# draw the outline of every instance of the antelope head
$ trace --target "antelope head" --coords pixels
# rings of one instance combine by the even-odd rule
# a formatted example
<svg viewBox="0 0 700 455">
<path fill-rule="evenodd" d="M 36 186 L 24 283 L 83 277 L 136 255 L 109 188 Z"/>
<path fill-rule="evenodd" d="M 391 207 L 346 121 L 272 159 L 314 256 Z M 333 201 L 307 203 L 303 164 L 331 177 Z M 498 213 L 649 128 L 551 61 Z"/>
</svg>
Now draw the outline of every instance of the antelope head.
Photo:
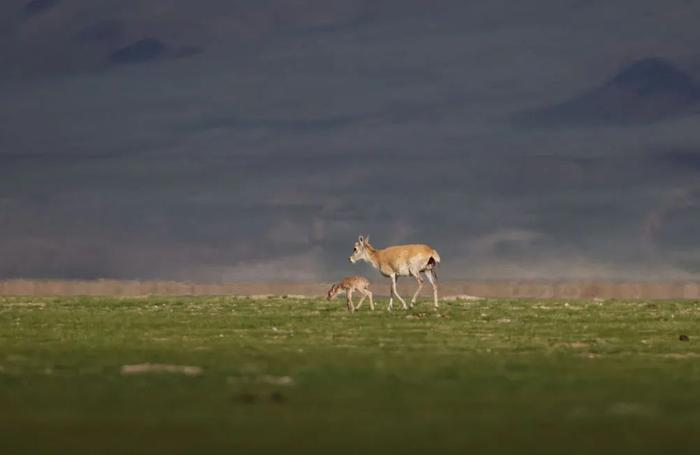
<svg viewBox="0 0 700 455">
<path fill-rule="evenodd" d="M 334 299 L 339 292 L 340 290 L 338 284 L 333 284 L 329 290 L 327 294 L 327 300 L 331 301 L 330 300 Z"/>
<path fill-rule="evenodd" d="M 368 235 L 364 237 L 360 235 L 357 242 L 355 242 L 352 255 L 348 258 L 350 262 L 354 264 L 359 260 L 364 260 L 369 262 L 369 237 Z"/>
</svg>

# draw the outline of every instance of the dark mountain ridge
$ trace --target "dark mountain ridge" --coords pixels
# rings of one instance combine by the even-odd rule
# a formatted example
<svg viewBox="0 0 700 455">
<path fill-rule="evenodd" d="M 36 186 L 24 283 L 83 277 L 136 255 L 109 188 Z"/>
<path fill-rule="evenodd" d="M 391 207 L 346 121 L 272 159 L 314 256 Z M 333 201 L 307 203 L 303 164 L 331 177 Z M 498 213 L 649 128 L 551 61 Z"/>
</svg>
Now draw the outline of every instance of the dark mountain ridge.
<svg viewBox="0 0 700 455">
<path fill-rule="evenodd" d="M 599 86 L 558 104 L 522 111 L 513 115 L 511 119 L 517 124 L 527 126 L 592 126 L 608 124 L 635 124 L 652 123 L 691 115 L 700 112 L 700 84 L 689 74 L 683 71 L 665 59 L 654 57 L 636 61 L 624 67 L 608 81 Z"/>
</svg>

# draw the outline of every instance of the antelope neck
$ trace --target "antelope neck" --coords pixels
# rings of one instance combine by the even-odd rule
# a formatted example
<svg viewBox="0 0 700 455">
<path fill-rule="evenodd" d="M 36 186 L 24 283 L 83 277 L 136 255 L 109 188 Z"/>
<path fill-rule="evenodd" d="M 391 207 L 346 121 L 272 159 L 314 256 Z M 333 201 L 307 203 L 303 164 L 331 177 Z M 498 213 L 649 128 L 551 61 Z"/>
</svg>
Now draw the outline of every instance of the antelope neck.
<svg viewBox="0 0 700 455">
<path fill-rule="evenodd" d="M 377 258 L 377 250 L 371 246 L 366 244 L 366 248 L 368 253 L 368 257 L 367 261 L 371 264 L 376 268 L 380 267 L 379 266 Z"/>
</svg>

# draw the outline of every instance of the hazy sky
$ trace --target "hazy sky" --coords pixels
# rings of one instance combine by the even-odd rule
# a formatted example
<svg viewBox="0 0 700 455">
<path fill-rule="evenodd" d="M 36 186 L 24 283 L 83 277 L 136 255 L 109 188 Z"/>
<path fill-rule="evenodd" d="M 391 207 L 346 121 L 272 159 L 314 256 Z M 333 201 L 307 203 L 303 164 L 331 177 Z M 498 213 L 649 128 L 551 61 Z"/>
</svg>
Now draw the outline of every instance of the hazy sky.
<svg viewBox="0 0 700 455">
<path fill-rule="evenodd" d="M 700 3 L 684 0 L 425 1 L 421 0 L 228 0 L 195 2 L 182 0 L 4 0 L 0 5 L 0 277 L 121 278 L 200 280 L 328 280 L 352 272 L 375 273 L 346 261 L 358 234 L 369 234 L 376 247 L 399 243 L 429 243 L 442 254 L 441 278 L 578 278 L 679 279 L 700 278 L 700 87 Z"/>
</svg>

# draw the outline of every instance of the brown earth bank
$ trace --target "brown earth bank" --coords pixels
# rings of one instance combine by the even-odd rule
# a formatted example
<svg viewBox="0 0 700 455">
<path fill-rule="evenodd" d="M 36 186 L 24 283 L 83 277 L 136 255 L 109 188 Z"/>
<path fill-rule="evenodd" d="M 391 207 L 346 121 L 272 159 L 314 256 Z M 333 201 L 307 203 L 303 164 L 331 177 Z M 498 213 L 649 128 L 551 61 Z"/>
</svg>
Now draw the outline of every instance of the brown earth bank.
<svg viewBox="0 0 700 455">
<path fill-rule="evenodd" d="M 195 283 L 168 281 L 90 280 L 46 280 L 13 279 L 0 281 L 0 296 L 145 296 L 149 295 L 170 296 L 202 295 L 271 296 L 324 296 L 331 283 L 266 282 Z M 544 281 L 499 280 L 495 281 L 447 281 L 439 283 L 441 299 L 482 297 L 515 298 L 565 298 L 644 299 L 700 299 L 700 282 L 624 282 L 602 281 L 568 281 L 564 282 Z M 389 281 L 374 279 L 371 289 L 377 296 L 387 296 L 389 289 Z M 415 289 L 415 281 L 404 278 L 399 284 L 399 291 L 405 298 L 411 296 Z M 427 298 L 432 294 L 427 282 L 421 295 Z"/>
</svg>

